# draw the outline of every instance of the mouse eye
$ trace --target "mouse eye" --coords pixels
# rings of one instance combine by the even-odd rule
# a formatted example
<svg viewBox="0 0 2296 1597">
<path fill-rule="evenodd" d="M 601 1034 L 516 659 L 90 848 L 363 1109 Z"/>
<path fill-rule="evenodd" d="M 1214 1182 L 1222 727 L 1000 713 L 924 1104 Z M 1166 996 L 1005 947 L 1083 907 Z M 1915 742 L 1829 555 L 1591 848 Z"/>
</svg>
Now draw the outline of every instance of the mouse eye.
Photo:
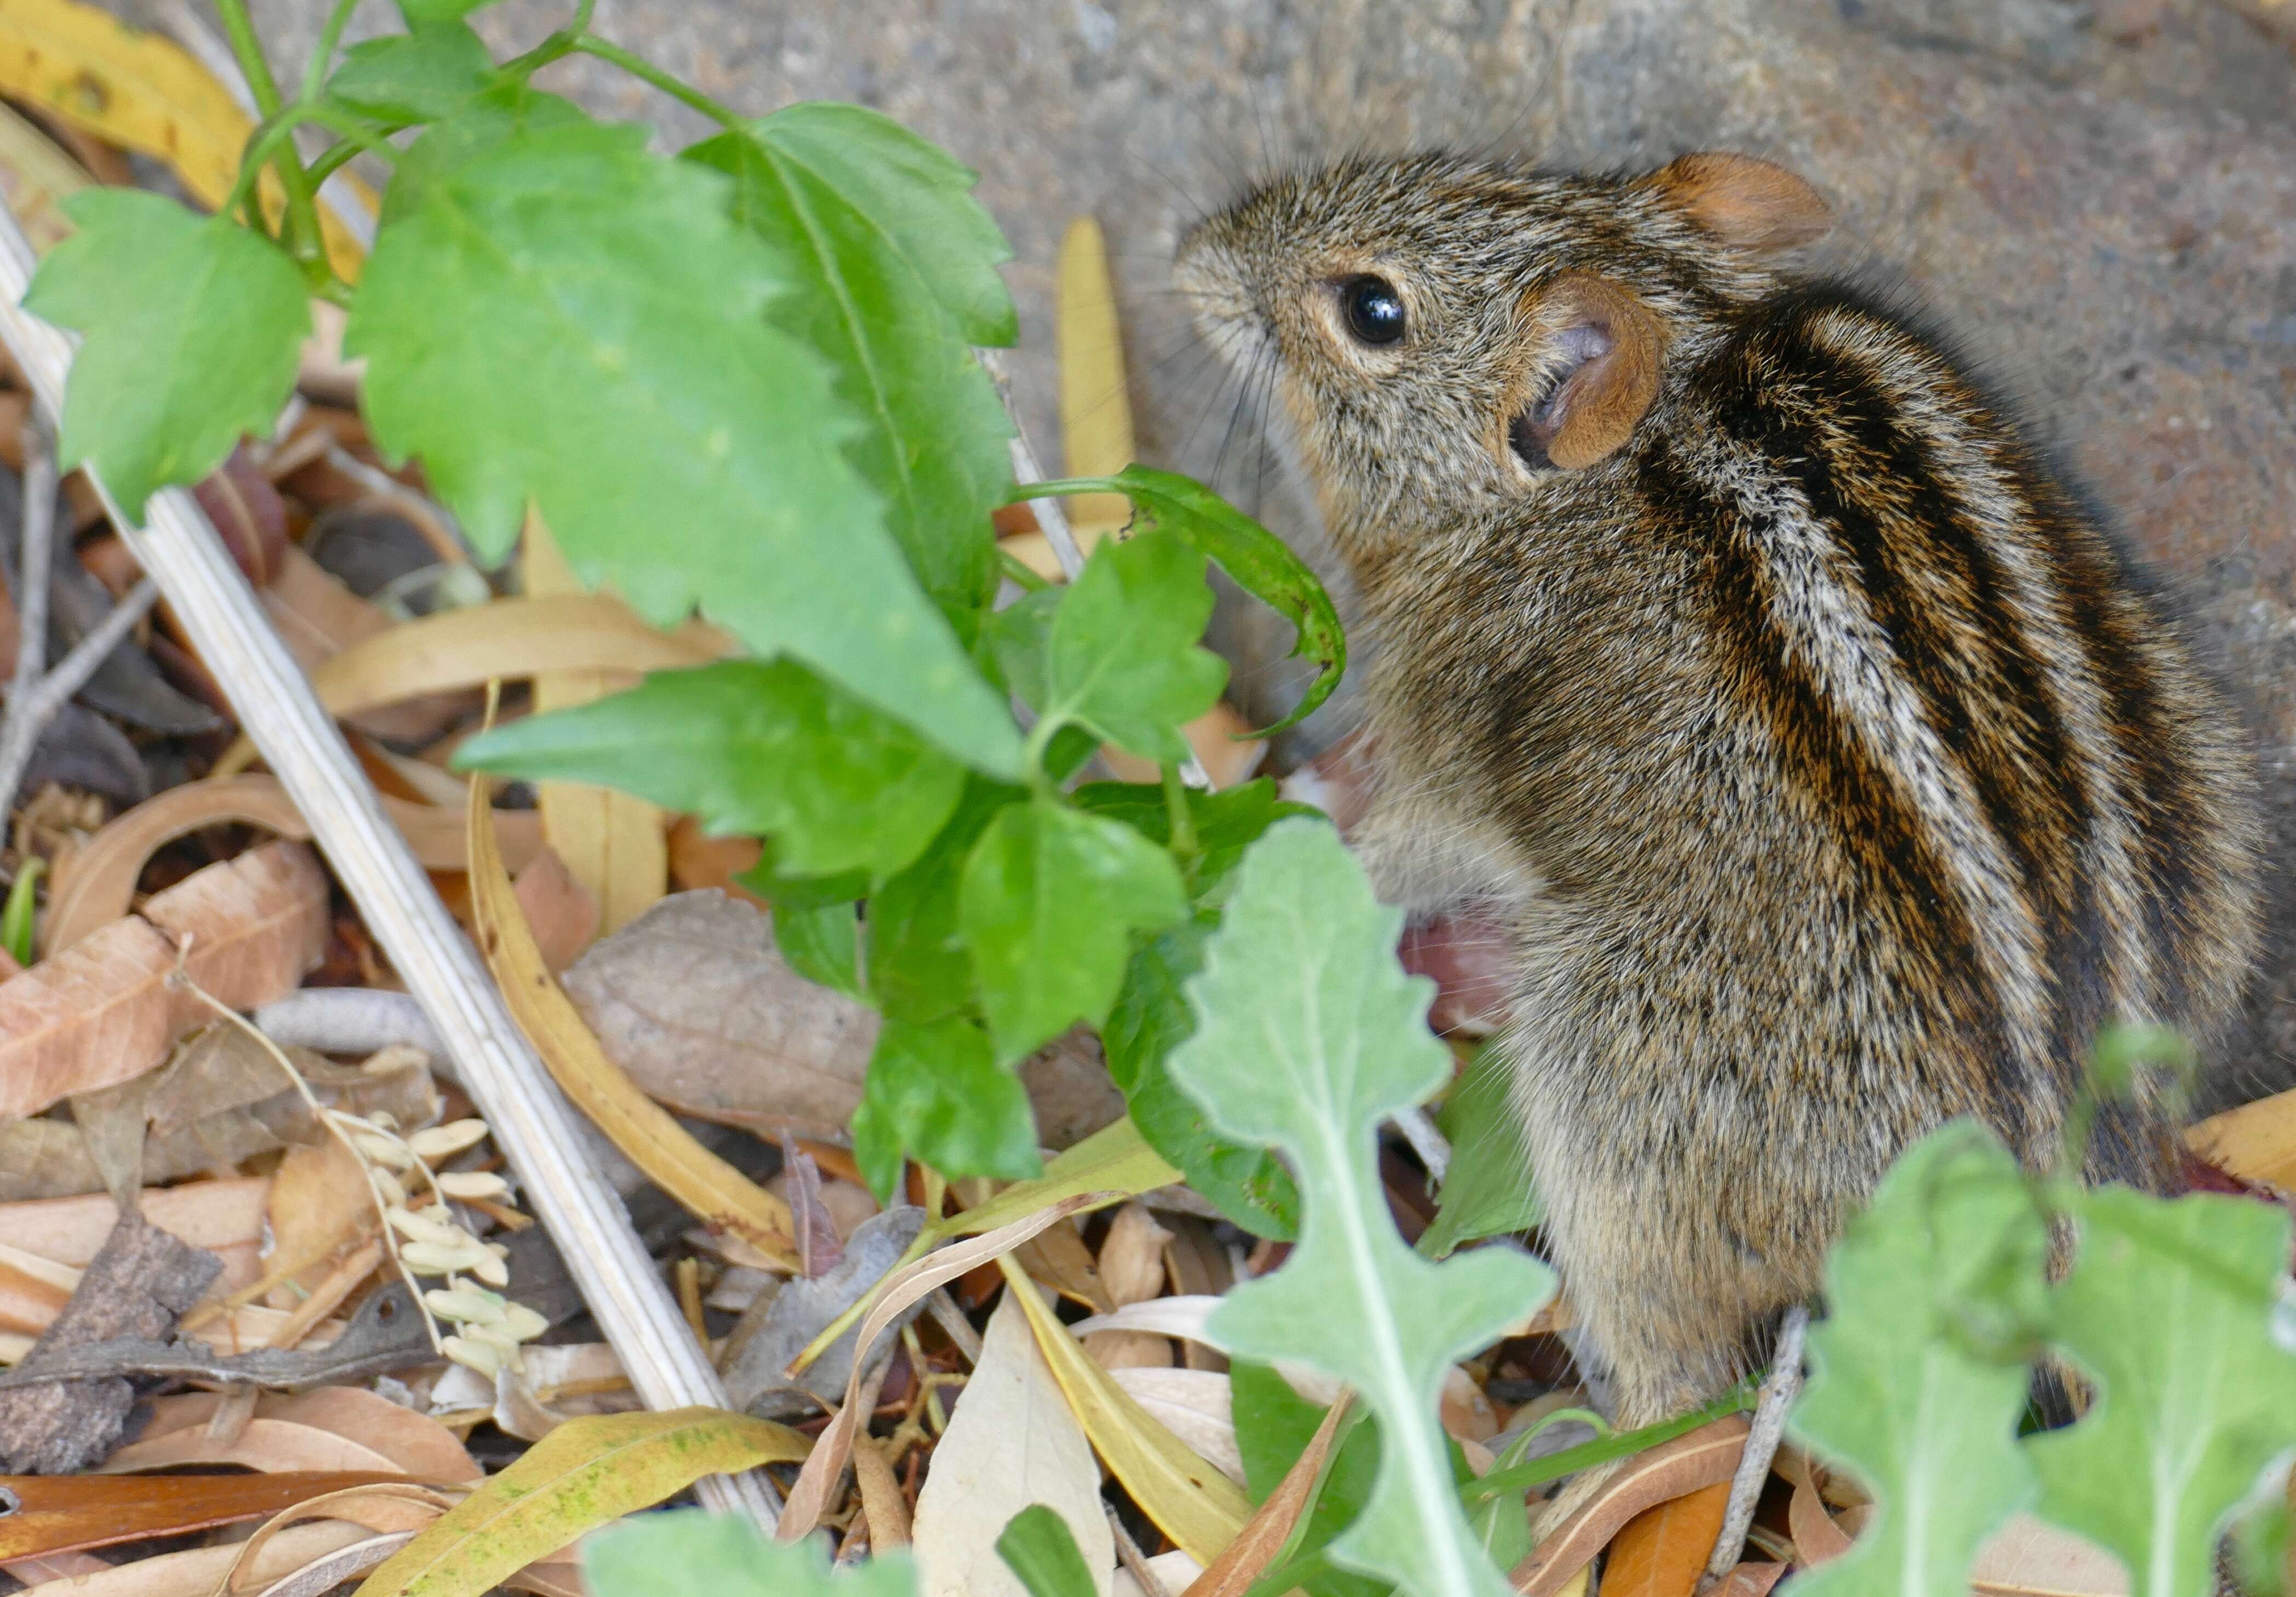
<svg viewBox="0 0 2296 1597">
<path fill-rule="evenodd" d="M 1341 311 L 1350 333 L 1361 343 L 1371 346 L 1390 346 L 1403 338 L 1406 320 L 1404 304 L 1392 284 L 1377 275 L 1361 274 L 1345 279 L 1339 287 Z"/>
</svg>

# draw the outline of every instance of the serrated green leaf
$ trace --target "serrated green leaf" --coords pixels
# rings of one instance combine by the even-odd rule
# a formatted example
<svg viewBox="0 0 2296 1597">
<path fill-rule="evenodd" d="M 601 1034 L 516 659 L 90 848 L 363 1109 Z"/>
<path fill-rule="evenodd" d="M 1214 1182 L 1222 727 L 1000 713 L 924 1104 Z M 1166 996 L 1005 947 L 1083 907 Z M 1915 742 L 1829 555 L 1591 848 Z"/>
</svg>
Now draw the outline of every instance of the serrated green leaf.
<svg viewBox="0 0 2296 1597">
<path fill-rule="evenodd" d="M 786 257 L 794 292 L 773 303 L 768 315 L 830 358 L 836 390 L 863 423 L 848 453 L 884 499 L 887 523 L 922 583 L 962 635 L 971 635 L 996 586 L 991 512 L 1009 495 L 1011 420 L 968 346 L 980 325 L 1009 332 L 1013 315 L 995 267 L 1011 255 L 998 230 L 968 192 L 976 175 L 890 119 L 861 107 L 812 102 L 787 108 L 741 132 L 730 132 L 686 151 L 683 158 L 726 173 L 734 181 L 732 215 Z M 997 301 L 984 317 L 971 302 L 985 297 Z"/>
<path fill-rule="evenodd" d="M 1321 814 L 1311 807 L 1281 798 L 1275 782 L 1263 777 L 1217 790 L 1186 789 L 1185 800 L 1195 833 L 1195 852 L 1181 862 L 1193 900 L 1207 907 L 1217 907 L 1250 845 L 1277 821 L 1292 816 L 1316 818 Z M 1084 784 L 1071 795 L 1079 808 L 1126 823 L 1160 846 L 1170 846 L 1170 816 L 1163 788 L 1157 784 L 1101 782 Z"/>
<path fill-rule="evenodd" d="M 499 80 L 468 100 L 406 150 L 381 201 L 380 223 L 384 225 L 416 209 L 433 185 L 465 165 L 520 135 L 548 129 L 594 125 L 587 114 L 570 100 L 534 89 L 521 79 Z"/>
<path fill-rule="evenodd" d="M 850 902 L 814 906 L 797 906 L 775 902 L 771 912 L 775 946 L 789 965 L 807 980 L 865 1001 L 858 960 L 860 929 L 856 905 Z"/>
<path fill-rule="evenodd" d="M 2054 1341 L 2098 1383 L 2087 1415 L 2071 1428 L 2029 1437 L 2025 1447 L 2043 1486 L 2038 1512 L 2114 1552 L 2133 1573 L 2133 1597 L 2207 1597 L 2213 1590 L 2216 1542 L 2267 1463 L 2296 1445 L 2296 1356 L 2274 1338 L 2271 1322 L 2282 1301 L 2291 1236 L 2287 1214 L 2251 1199 L 2199 1193 L 2168 1201 L 2119 1186 L 2080 1192 L 2074 1200 L 2079 1241 L 2073 1265 L 2053 1297 Z"/>
<path fill-rule="evenodd" d="M 1019 1180 L 1037 1175 L 1042 1169 L 1031 1104 L 1016 1074 L 995 1061 L 988 1036 L 970 1020 L 958 1018 L 919 1025 L 888 1020 L 870 1061 L 863 1100 L 851 1122 L 856 1159 L 868 1183 L 882 1200 L 889 1200 L 905 1151 L 951 1178 L 978 1175 Z"/>
<path fill-rule="evenodd" d="M 448 117 L 489 85 L 494 67 L 492 58 L 476 34 L 461 21 L 426 21 L 411 24 L 410 31 L 366 40 L 351 47 L 326 85 L 327 96 L 359 111 L 398 123 L 418 123 Z"/>
<path fill-rule="evenodd" d="M 1001 1059 L 1017 1060 L 1078 1020 L 1097 1025 L 1106 1016 L 1121 984 L 1134 932 L 1152 932 L 1185 919 L 1187 908 L 1181 880 L 1169 857 L 1128 826 L 1080 813 L 1055 800 L 1042 797 L 1000 811 L 976 844 L 965 865 L 959 901 L 961 926 L 977 972 L 981 1003 Z"/>
<path fill-rule="evenodd" d="M 1283 1148 L 1300 1180 L 1304 1203 L 1298 1244 L 1275 1274 L 1235 1288 L 1211 1318 L 1210 1333 L 1236 1355 L 1306 1362 L 1349 1383 L 1379 1421 L 1383 1456 L 1372 1493 L 1354 1524 L 1331 1545 L 1333 1560 L 1428 1597 L 1503 1596 L 1508 1586 L 1476 1544 L 1457 1496 L 1447 1442 L 1435 1419 L 1441 1380 L 1451 1362 L 1485 1344 L 1553 1293 L 1553 1274 L 1521 1254 L 1486 1249 L 1437 1265 L 1414 1253 L 1395 1229 L 1377 1174 L 1377 1125 L 1425 1098 L 1449 1077 L 1450 1055 L 1425 1028 L 1432 983 L 1404 974 L 1395 952 L 1401 913 L 1379 905 L 1363 872 L 1328 823 L 1294 819 L 1273 826 L 1245 856 L 1202 971 L 1188 987 L 1200 1016 L 1197 1033 L 1170 1056 L 1167 1068 L 1230 1138 Z"/>
<path fill-rule="evenodd" d="M 1016 310 L 996 267 L 1013 257 L 1011 249 L 992 217 L 971 194 L 979 175 L 952 156 L 880 113 L 849 102 L 816 102 L 791 105 L 752 126 L 754 135 L 783 160 L 800 164 L 823 185 L 839 194 L 879 233 L 879 249 L 898 258 L 922 283 L 965 342 L 978 346 L 1007 346 L 1017 340 Z"/>
<path fill-rule="evenodd" d="M 294 263 L 274 245 L 223 217 L 201 218 L 169 199 L 133 189 L 92 188 L 62 201 L 76 230 L 43 259 L 24 299 L 27 309 L 84 336 L 66 391 L 59 454 L 63 469 L 92 464 L 129 519 L 140 521 L 150 494 L 161 487 L 194 483 L 220 465 L 244 432 L 267 438 L 292 388 L 301 341 L 311 332 L 307 291 Z"/>
<path fill-rule="evenodd" d="M 996 814 L 1023 797 L 1018 790 L 975 778 L 970 781 L 955 815 L 915 864 L 885 883 L 869 900 L 866 913 L 867 979 L 873 1002 L 888 1016 L 919 1023 L 943 1019 L 968 1007 L 975 981 L 973 958 L 960 924 L 959 898 L 965 864 L 973 846 Z"/>
<path fill-rule="evenodd" d="M 1214 1131 L 1204 1108 L 1175 1084 L 1164 1065 L 1172 1049 L 1193 1035 L 1197 1022 L 1184 986 L 1200 970 L 1213 926 L 1193 921 L 1152 938 L 1133 954 L 1119 995 L 1101 1031 L 1108 1068 L 1144 1142 L 1184 1174 L 1190 1187 L 1237 1224 L 1259 1235 L 1288 1241 L 1297 1234 L 1300 1199 L 1291 1174 L 1268 1149 L 1235 1142 Z"/>
<path fill-rule="evenodd" d="M 1319 1563 L 1311 1573 L 1306 1565 L 1352 1522 L 1371 1493 L 1381 1461 L 1377 1425 L 1366 1421 L 1352 1424 L 1327 1464 L 1321 1486 L 1290 1543 L 1284 1562 L 1287 1579 L 1315 1597 L 1385 1597 L 1387 1584 Z M 1239 1359 L 1231 1365 L 1232 1413 L 1248 1489 L 1254 1503 L 1264 1503 L 1308 1447 L 1325 1411 L 1300 1397 L 1269 1364 Z"/>
<path fill-rule="evenodd" d="M 1466 1241 L 1528 1230 L 1539 1224 L 1544 1212 L 1529 1178 L 1521 1128 L 1509 1098 L 1512 1072 L 1502 1047 L 1487 1045 L 1479 1052 L 1446 1098 L 1437 1123 L 1451 1143 L 1452 1155 L 1439 1197 L 1437 1215 L 1420 1240 L 1420 1249 L 1432 1258 L 1442 1258 Z"/>
<path fill-rule="evenodd" d="M 1106 741 L 1144 758 L 1176 763 L 1190 752 L 1179 727 L 1212 707 L 1226 680 L 1226 665 L 1197 644 L 1214 606 L 1203 556 L 1176 537 L 1147 536 L 1100 542 L 1073 584 L 1058 592 L 1037 659 L 1026 659 L 1021 629 L 999 630 L 999 654 L 1017 691 L 1039 692 L 1033 703 L 1045 726 L 1085 725 Z"/>
<path fill-rule="evenodd" d="M 1136 530 L 1165 528 L 1218 563 L 1237 584 L 1292 622 L 1297 635 L 1292 657 L 1309 659 L 1318 673 L 1292 714 L 1254 735 L 1267 737 L 1302 721 L 1329 697 L 1345 671 L 1345 637 L 1332 601 L 1314 572 L 1279 538 L 1203 486 L 1177 474 L 1133 463 L 1114 478 L 1062 479 L 1030 485 L 1019 491 L 1021 498 L 1095 491 L 1126 494 L 1136 508 Z"/>
<path fill-rule="evenodd" d="M 966 781 L 964 768 L 910 728 L 793 662 L 731 661 L 649 675 L 636 689 L 492 729 L 461 746 L 455 768 L 611 786 L 701 818 L 711 833 L 771 836 L 778 871 L 818 877 L 858 869 L 882 880 L 912 863 L 953 814 Z"/>
<path fill-rule="evenodd" d="M 368 359 L 365 407 L 378 442 L 395 455 L 421 455 L 434 486 L 489 559 L 505 554 L 533 504 L 586 583 L 611 582 L 657 625 L 677 621 L 698 604 L 761 656 L 792 656 L 982 770 L 1017 775 L 1021 745 L 1006 705 L 977 672 L 885 530 L 879 502 L 841 453 L 855 424 L 832 391 L 821 356 L 769 324 L 761 310 L 784 282 L 773 252 L 725 216 L 726 180 L 699 167 L 649 155 L 644 128 L 574 123 L 515 132 L 442 169 L 434 162 L 414 202 L 384 219 L 352 314 L 345 348 Z M 457 115 L 424 135 L 463 149 L 464 115 L 500 120 L 491 109 Z"/>
<path fill-rule="evenodd" d="M 1795 1577 L 1809 1596 L 1967 1597 L 1969 1568 L 1980 1542 L 2036 1494 L 2032 1470 L 2014 1438 L 2026 1400 L 2027 1372 L 2020 1345 L 2042 1321 L 2046 1232 L 2014 1159 L 1988 1130 L 1956 1121 L 1901 1155 L 1828 1257 L 1826 1319 L 1810 1331 L 1811 1380 L 1789 1423 L 1796 1437 L 1830 1460 L 1850 1466 L 1876 1496 L 1875 1515 L 1849 1553 Z"/>
<path fill-rule="evenodd" d="M 1052 1508 L 1038 1503 L 1021 1511 L 1009 1521 L 995 1544 L 999 1556 L 1032 1597 L 1095 1597 L 1097 1585 L 1065 1520 Z"/>
<path fill-rule="evenodd" d="M 688 1597 L 698 1592 L 715 1597 L 914 1597 L 916 1573 L 909 1555 L 898 1548 L 878 1552 L 867 1560 L 832 1573 L 825 1548 L 816 1536 L 789 1544 L 773 1541 L 745 1519 L 691 1509 L 648 1514 L 601 1530 L 583 1542 L 583 1577 L 594 1597 Z"/>
</svg>

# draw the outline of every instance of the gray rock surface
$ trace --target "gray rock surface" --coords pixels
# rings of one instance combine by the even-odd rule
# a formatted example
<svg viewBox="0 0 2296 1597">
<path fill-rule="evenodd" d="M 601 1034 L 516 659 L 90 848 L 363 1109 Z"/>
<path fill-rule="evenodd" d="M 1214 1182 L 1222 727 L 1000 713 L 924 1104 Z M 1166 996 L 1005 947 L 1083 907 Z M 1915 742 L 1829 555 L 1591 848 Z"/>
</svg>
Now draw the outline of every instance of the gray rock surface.
<svg viewBox="0 0 2296 1597">
<path fill-rule="evenodd" d="M 1309 547 L 1315 533 L 1236 414 L 1164 290 L 1176 233 L 1258 172 L 1347 148 L 1440 142 L 1505 148 L 1559 166 L 1650 164 L 1687 147 L 1727 146 L 1779 158 L 1811 176 L 1841 207 L 1836 262 L 1896 280 L 1935 308 L 2202 614 L 2254 713 L 2287 856 L 2296 851 L 2296 55 L 2224 0 L 600 0 L 600 28 L 745 112 L 807 96 L 848 97 L 884 109 L 971 161 L 1018 252 L 1009 275 L 1023 313 L 1018 383 L 1031 430 L 1052 442 L 1051 261 L 1068 219 L 1092 211 L 1108 226 L 1121 279 L 1144 455 L 1202 474 Z M 674 143 L 702 131 L 693 114 L 585 61 L 553 68 L 557 86 L 605 111 L 652 118 Z M 1283 633 L 1236 616 L 1226 630 L 1242 693 L 1264 702 L 1284 693 Z M 571 10 L 569 4 L 503 0 L 477 19 L 498 47 L 537 39 Z M 305 48 L 325 7 L 317 0 L 255 0 L 285 60 Z M 2284 958 L 2267 1001 L 2260 1061 L 2296 1056 Z M 2280 925 L 2296 928 L 2296 891 L 2282 888 Z"/>
</svg>

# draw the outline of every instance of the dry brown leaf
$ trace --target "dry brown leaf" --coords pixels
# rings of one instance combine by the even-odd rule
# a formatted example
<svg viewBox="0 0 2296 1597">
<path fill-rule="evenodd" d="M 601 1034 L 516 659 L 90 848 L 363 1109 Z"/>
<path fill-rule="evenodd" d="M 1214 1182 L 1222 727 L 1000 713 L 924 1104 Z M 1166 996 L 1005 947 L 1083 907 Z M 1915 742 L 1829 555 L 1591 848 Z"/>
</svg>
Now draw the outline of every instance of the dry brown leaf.
<svg viewBox="0 0 2296 1597">
<path fill-rule="evenodd" d="M 394 622 L 383 610 L 353 593 L 295 545 L 288 545 L 279 575 L 258 596 L 296 663 L 316 679 L 331 659 L 365 640 L 394 630 Z M 384 739 L 411 743 L 428 742 L 472 707 L 468 694 L 432 694 L 414 699 L 399 692 L 388 702 L 343 717 L 358 729 Z"/>
<path fill-rule="evenodd" d="M 220 1394 L 201 1393 L 154 1400 L 152 1419 L 139 1440 L 111 1455 L 102 1472 L 114 1473 L 190 1463 L 236 1463 L 264 1471 L 330 1470 L 396 1472 L 436 1483 L 458 1484 L 477 1480 L 483 1473 L 455 1435 L 437 1421 L 363 1388 L 325 1387 L 293 1396 L 266 1395 L 237 1441 L 217 1445 L 207 1429 L 222 1399 Z M 358 1460 L 313 1463 L 313 1459 Z"/>
<path fill-rule="evenodd" d="M 148 1189 L 141 1193 L 139 1208 L 149 1223 L 189 1244 L 226 1255 L 259 1245 L 270 1183 L 266 1176 L 196 1182 L 168 1189 Z M 0 1205 L 0 1233 L 9 1247 L 76 1268 L 88 1265 L 110 1234 L 119 1212 L 108 1195 L 98 1193 L 76 1198 L 37 1200 Z"/>
<path fill-rule="evenodd" d="M 1714 1589 L 1711 1597 L 1767 1597 L 1790 1567 L 1783 1562 L 1742 1562 L 1730 1571 Z"/>
<path fill-rule="evenodd" d="M 1721 1530 L 1732 1485 L 1726 1479 L 1644 1511 L 1628 1522 L 1613 1540 L 1604 1566 L 1603 1589 L 1608 1597 L 1693 1597 Z"/>
<path fill-rule="evenodd" d="M 2021 1511 L 1980 1547 L 1971 1571 L 1972 1590 L 1980 1597 L 2126 1597 L 2131 1587 L 2127 1572 L 2116 1558 L 2094 1544 Z"/>
<path fill-rule="evenodd" d="M 879 1023 L 874 1012 L 848 997 L 800 979 L 775 950 L 769 917 L 750 905 L 707 891 L 676 894 L 595 946 L 565 973 L 565 989 L 610 1057 L 650 1096 L 681 1113 L 768 1132 L 780 1129 L 840 1142 L 859 1095 Z"/>
<path fill-rule="evenodd" d="M 559 1085 L 626 1156 L 703 1222 L 734 1233 L 777 1260 L 791 1262 L 791 1222 L 787 1207 L 707 1150 L 651 1099 L 608 1054 L 545 965 L 504 871 L 480 788 L 474 784 L 469 815 L 470 884 L 481 950 L 512 1012 Z"/>
<path fill-rule="evenodd" d="M 596 939 L 601 929 L 601 912 L 596 898 L 572 873 L 554 848 L 545 845 L 526 867 L 515 873 L 513 889 L 549 970 L 554 975 L 565 970 Z"/>
<path fill-rule="evenodd" d="M 267 1207 L 272 1244 L 268 1257 L 275 1264 L 310 1258 L 316 1261 L 272 1289 L 267 1298 L 273 1307 L 295 1310 L 334 1269 L 330 1255 L 372 1234 L 381 1223 L 375 1211 L 364 1165 L 339 1139 L 329 1135 L 315 1145 L 291 1149 L 274 1173 Z"/>
<path fill-rule="evenodd" d="M 2287 1188 L 2296 1186 L 2296 1088 L 2214 1115 L 2190 1127 L 2185 1134 L 2186 1146 L 2220 1168 L 2243 1180 Z"/>
<path fill-rule="evenodd" d="M 881 1446 L 872 1437 L 856 1436 L 853 1445 L 854 1468 L 873 1552 L 909 1544 L 914 1536 L 912 1517 L 905 1497 Z"/>
<path fill-rule="evenodd" d="M 1798 1566 L 1811 1568 L 1848 1552 L 1855 1538 L 1835 1520 L 1822 1495 L 1807 1454 L 1797 1449 L 1780 1451 L 1779 1470 L 1792 1486 L 1787 1527 L 1795 1543 Z"/>
<path fill-rule="evenodd" d="M 1090 1028 L 1078 1025 L 1050 1042 L 1021 1062 L 1016 1070 L 1029 1098 L 1042 1146 L 1062 1151 L 1125 1117 L 1127 1102 L 1109 1074 L 1101 1042 Z"/>
<path fill-rule="evenodd" d="M 668 833 L 668 864 L 672 886 L 678 892 L 713 888 L 762 909 L 769 908 L 767 902 L 742 885 L 735 878 L 757 866 L 762 856 L 762 848 L 756 839 L 709 837 L 696 816 L 684 815 L 677 818 Z"/>
<path fill-rule="evenodd" d="M 1095 1314 L 1111 1314 L 1116 1306 L 1094 1257 L 1073 1225 L 1051 1228 L 1014 1251 L 1014 1258 L 1036 1281 Z"/>
<path fill-rule="evenodd" d="M 138 879 L 152 854 L 169 841 L 224 821 L 254 824 L 293 840 L 308 840 L 310 829 L 275 777 L 246 774 L 183 784 L 136 806 L 103 827 L 59 866 L 42 932 L 44 951 L 62 950 L 128 913 Z M 426 868 L 461 870 L 468 863 L 463 814 L 385 796 L 383 806 Z M 502 850 L 516 870 L 531 861 L 540 848 L 539 824 L 530 814 L 505 811 L 496 817 Z"/>
<path fill-rule="evenodd" d="M 25 1595 L 45 1597 L 210 1597 L 241 1555 L 241 1546 L 230 1543 L 121 1564 L 100 1575 L 32 1586 Z M 340 1520 L 322 1520 L 297 1527 L 267 1544 L 242 1572 L 242 1590 L 255 1591 L 262 1582 L 276 1580 L 324 1555 L 367 1538 L 371 1533 L 363 1526 Z"/>
<path fill-rule="evenodd" d="M 1027 1591 L 996 1551 L 996 1542 L 1013 1516 L 1034 1503 L 1046 1504 L 1067 1522 L 1101 1597 L 1109 1592 L 1115 1559 L 1112 1534 L 1101 1508 L 1100 1475 L 1090 1445 L 1039 1349 L 1022 1305 L 1010 1293 L 990 1317 L 980 1358 L 933 1455 L 917 1504 L 913 1535 L 922 1597 L 1027 1597 Z"/>
<path fill-rule="evenodd" d="M 1732 1478 L 1751 1424 L 1745 1415 L 1734 1413 L 1627 1461 L 1603 1487 L 1510 1573 L 1511 1583 L 1525 1597 L 1556 1597 L 1628 1522 L 1648 1508 Z"/>
<path fill-rule="evenodd" d="M 185 967 L 192 979 L 227 1004 L 249 1009 L 291 992 L 324 954 L 329 928 L 327 879 L 308 847 L 275 841 L 204 869 L 147 901 L 142 916 L 124 917 L 0 985 L 0 1118 L 36 1113 L 65 1096 L 100 1088 L 140 1074 L 162 1061 L 173 1037 L 214 1018 L 195 995 L 168 987 L 182 938 L 193 938 Z"/>
<path fill-rule="evenodd" d="M 1099 1276 L 1106 1290 L 1104 1301 L 1087 1304 L 1096 1313 L 1160 1298 L 1165 1284 L 1163 1251 L 1173 1237 L 1142 1203 L 1136 1200 L 1119 1208 L 1103 1244 L 1098 1262 Z M 1139 1332 L 1099 1332 L 1084 1339 L 1085 1351 L 1108 1370 L 1167 1367 L 1173 1363 L 1172 1344 L 1166 1339 Z"/>
<path fill-rule="evenodd" d="M 10 1485 L 19 1502 L 16 1511 L 0 1519 L 0 1560 L 178 1535 L 269 1517 L 374 1482 L 373 1476 L 329 1474 L 151 1476 L 130 1479 L 102 1476 L 21 1478 Z"/>
</svg>

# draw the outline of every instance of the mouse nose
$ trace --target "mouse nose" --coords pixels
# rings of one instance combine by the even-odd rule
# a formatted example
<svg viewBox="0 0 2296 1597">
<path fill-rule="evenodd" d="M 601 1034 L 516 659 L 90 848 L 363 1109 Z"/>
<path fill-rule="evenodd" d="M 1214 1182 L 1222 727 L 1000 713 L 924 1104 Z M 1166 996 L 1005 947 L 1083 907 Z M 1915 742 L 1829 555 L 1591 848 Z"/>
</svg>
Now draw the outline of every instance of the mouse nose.
<svg viewBox="0 0 2296 1597">
<path fill-rule="evenodd" d="M 1241 258 L 1219 234 L 1216 220 L 1198 224 L 1183 237 L 1175 256 L 1174 282 L 1182 295 L 1191 303 L 1200 324 L 1208 328 L 1247 323 L 1263 326 L 1267 320 Z"/>
</svg>

